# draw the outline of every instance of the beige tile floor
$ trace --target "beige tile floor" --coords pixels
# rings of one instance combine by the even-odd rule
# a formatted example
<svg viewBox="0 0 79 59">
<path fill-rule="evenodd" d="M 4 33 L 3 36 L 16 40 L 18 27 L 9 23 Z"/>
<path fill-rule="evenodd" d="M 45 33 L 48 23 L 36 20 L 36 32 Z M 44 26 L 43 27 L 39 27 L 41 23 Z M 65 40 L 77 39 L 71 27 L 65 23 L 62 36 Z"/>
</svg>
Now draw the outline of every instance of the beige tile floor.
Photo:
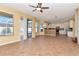
<svg viewBox="0 0 79 59">
<path fill-rule="evenodd" d="M 0 55 L 5 56 L 74 56 L 79 55 L 79 46 L 77 44 L 73 43 L 71 38 L 68 38 L 65 36 L 52 37 L 48 36 L 39 36 L 34 39 L 29 39 L 25 41 L 15 43 L 6 45 L 5 46 L 1 46 L 0 49 Z"/>
</svg>

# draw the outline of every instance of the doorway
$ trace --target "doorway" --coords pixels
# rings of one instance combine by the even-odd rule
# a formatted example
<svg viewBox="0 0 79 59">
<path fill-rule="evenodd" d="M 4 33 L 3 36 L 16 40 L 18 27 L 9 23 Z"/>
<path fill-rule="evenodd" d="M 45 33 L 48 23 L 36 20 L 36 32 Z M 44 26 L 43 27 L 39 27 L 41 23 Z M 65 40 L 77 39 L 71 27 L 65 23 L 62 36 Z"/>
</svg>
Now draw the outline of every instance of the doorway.
<svg viewBox="0 0 79 59">
<path fill-rule="evenodd" d="M 27 38 L 32 38 L 32 20 L 27 19 Z"/>
<path fill-rule="evenodd" d="M 59 36 L 59 32 L 60 28 L 59 26 L 56 26 L 56 36 Z"/>
</svg>

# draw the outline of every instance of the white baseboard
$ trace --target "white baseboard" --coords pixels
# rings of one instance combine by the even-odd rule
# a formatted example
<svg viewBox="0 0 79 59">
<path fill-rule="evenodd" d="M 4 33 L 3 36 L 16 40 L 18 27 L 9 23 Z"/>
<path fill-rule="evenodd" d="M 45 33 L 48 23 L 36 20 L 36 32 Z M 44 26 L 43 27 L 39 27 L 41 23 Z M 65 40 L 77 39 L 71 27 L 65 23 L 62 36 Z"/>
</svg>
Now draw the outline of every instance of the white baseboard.
<svg viewBox="0 0 79 59">
<path fill-rule="evenodd" d="M 0 45 L 1 46 L 14 43 L 17 42 L 21 41 L 19 40 L 15 40 L 17 41 L 13 41 L 1 44 Z"/>
</svg>

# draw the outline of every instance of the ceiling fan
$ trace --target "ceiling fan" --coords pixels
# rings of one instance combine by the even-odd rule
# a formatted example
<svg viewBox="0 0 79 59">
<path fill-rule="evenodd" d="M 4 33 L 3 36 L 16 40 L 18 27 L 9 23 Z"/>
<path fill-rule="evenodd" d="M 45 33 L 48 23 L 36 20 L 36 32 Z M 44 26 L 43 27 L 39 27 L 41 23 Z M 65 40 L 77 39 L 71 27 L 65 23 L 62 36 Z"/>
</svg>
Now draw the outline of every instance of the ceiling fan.
<svg viewBox="0 0 79 59">
<path fill-rule="evenodd" d="M 31 7 L 35 8 L 33 11 L 33 12 L 36 11 L 36 10 L 41 12 L 42 13 L 43 13 L 43 9 L 49 9 L 49 7 L 42 7 L 42 3 L 38 3 L 37 6 L 29 5 Z"/>
</svg>

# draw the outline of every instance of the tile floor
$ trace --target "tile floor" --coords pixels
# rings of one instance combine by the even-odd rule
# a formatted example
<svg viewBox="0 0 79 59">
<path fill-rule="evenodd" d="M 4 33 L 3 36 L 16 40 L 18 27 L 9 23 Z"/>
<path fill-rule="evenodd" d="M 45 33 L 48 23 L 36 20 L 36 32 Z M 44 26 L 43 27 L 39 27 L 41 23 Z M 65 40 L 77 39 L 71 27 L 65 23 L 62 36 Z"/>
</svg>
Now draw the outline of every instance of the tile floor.
<svg viewBox="0 0 79 59">
<path fill-rule="evenodd" d="M 48 36 L 39 36 L 34 39 L 29 39 L 24 41 L 11 44 L 10 44 L 3 46 L 0 47 L 0 55 L 5 56 L 74 56 L 72 55 L 76 56 L 79 55 L 79 46 L 76 44 L 72 42 L 72 39 L 65 36 L 52 37 Z"/>
</svg>

